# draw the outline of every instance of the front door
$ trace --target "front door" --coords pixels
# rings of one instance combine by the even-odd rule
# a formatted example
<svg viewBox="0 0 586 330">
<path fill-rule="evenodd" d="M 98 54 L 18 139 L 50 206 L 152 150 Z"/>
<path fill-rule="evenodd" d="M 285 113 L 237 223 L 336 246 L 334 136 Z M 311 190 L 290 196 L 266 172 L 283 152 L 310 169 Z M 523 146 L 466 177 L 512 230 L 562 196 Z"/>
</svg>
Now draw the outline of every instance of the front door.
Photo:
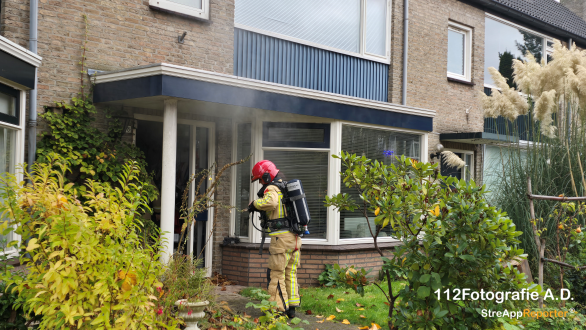
<svg viewBox="0 0 586 330">
<path fill-rule="evenodd" d="M 211 267 L 212 245 L 210 220 L 213 216 L 213 210 L 207 210 L 197 215 L 194 224 L 188 228 L 183 236 L 181 230 L 184 224 L 183 215 L 181 210 L 192 205 L 194 199 L 197 194 L 194 190 L 199 180 L 195 179 L 189 187 L 187 185 L 190 178 L 194 173 L 198 174 L 211 166 L 214 158 L 214 151 L 213 139 L 214 123 L 194 121 L 185 121 L 179 120 L 177 132 L 176 168 L 175 211 L 174 240 L 173 244 L 175 253 L 180 246 L 183 252 L 203 260 L 201 266 L 208 268 L 208 274 Z M 153 174 L 153 183 L 161 192 L 162 166 L 162 155 L 163 125 L 162 118 L 156 117 L 136 115 L 137 120 L 136 131 L 136 144 L 145 154 L 148 172 Z M 149 218 L 160 228 L 160 214 L 161 210 L 160 199 L 152 202 L 151 207 L 153 211 Z M 200 195 L 205 193 L 209 180 L 205 179 L 199 190 Z M 180 242 L 181 236 L 185 238 Z"/>
</svg>

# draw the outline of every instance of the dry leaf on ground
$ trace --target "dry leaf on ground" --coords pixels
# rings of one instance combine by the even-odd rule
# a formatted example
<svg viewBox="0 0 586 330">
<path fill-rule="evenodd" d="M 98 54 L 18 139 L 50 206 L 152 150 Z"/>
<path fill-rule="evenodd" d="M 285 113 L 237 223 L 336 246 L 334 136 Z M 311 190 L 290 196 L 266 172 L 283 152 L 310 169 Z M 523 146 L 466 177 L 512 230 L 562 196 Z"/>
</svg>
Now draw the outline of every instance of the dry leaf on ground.
<svg viewBox="0 0 586 330">
<path fill-rule="evenodd" d="M 357 329 L 362 330 L 369 330 L 369 327 L 367 326 L 362 326 L 364 327 L 360 327 Z"/>
<path fill-rule="evenodd" d="M 319 323 L 324 323 L 325 319 L 324 320 L 318 321 L 315 322 Z"/>
<path fill-rule="evenodd" d="M 359 315 L 361 319 L 362 318 L 367 318 L 363 315 Z"/>
<path fill-rule="evenodd" d="M 335 315 L 331 315 L 327 317 L 326 320 L 330 321 L 336 318 L 336 316 Z"/>
<path fill-rule="evenodd" d="M 321 315 L 316 315 L 316 318 L 322 318 L 325 316 Z"/>
<path fill-rule="evenodd" d="M 359 311 L 366 310 L 364 308 L 360 308 L 356 309 Z"/>
<path fill-rule="evenodd" d="M 335 297 L 333 296 L 335 295 L 331 294 L 327 297 L 327 299 L 331 299 Z"/>
<path fill-rule="evenodd" d="M 345 319 L 340 323 L 347 324 L 352 324 L 346 319 Z"/>
<path fill-rule="evenodd" d="M 365 306 L 359 303 L 354 304 L 358 307 L 362 307 Z"/>
<path fill-rule="evenodd" d="M 344 311 L 336 307 L 336 311 L 339 313 L 340 313 Z"/>
</svg>

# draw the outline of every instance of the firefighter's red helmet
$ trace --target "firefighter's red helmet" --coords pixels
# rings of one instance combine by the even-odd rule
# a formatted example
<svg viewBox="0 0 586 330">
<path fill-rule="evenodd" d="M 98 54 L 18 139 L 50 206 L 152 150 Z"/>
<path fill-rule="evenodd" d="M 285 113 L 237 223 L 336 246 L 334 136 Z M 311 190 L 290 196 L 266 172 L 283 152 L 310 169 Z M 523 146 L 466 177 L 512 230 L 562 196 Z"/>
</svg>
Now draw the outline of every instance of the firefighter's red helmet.
<svg viewBox="0 0 586 330">
<path fill-rule="evenodd" d="M 277 175 L 279 171 L 274 163 L 268 160 L 262 160 L 254 165 L 253 170 L 252 168 L 251 183 L 262 178 L 261 182 L 265 181 L 262 183 L 267 184 L 273 180 Z"/>
</svg>

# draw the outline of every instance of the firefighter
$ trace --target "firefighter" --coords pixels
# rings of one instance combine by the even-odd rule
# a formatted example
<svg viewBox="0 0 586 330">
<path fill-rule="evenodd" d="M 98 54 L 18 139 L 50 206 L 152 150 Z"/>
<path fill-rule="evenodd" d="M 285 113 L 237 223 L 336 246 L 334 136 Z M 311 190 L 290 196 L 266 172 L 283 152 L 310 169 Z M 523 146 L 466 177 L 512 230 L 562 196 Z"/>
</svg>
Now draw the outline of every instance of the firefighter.
<svg viewBox="0 0 586 330">
<path fill-rule="evenodd" d="M 271 296 L 269 300 L 276 302 L 280 311 L 285 313 L 290 318 L 295 317 L 295 308 L 300 305 L 299 289 L 297 279 L 297 270 L 300 264 L 300 258 L 301 238 L 289 230 L 290 225 L 288 221 L 282 193 L 277 184 L 283 181 L 279 176 L 279 171 L 273 162 L 267 160 L 263 160 L 254 165 L 252 171 L 251 182 L 259 180 L 263 186 L 258 199 L 251 202 L 249 208 L 266 213 L 269 225 L 269 235 L 271 239 L 267 272 L 268 292 Z"/>
</svg>

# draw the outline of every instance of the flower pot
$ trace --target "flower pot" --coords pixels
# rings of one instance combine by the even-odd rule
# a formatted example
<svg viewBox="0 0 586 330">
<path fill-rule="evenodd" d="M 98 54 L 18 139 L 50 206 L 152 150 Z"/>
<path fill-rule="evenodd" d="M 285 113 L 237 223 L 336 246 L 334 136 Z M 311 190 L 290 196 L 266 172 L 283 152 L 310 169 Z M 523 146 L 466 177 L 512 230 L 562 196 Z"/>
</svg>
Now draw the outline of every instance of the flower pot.
<svg viewBox="0 0 586 330">
<path fill-rule="evenodd" d="M 201 330 L 197 325 L 198 320 L 202 319 L 205 315 L 204 308 L 209 305 L 209 301 L 195 302 L 189 302 L 185 299 L 176 301 L 175 305 L 178 306 L 179 316 L 185 321 L 186 325 L 185 330 Z"/>
</svg>

